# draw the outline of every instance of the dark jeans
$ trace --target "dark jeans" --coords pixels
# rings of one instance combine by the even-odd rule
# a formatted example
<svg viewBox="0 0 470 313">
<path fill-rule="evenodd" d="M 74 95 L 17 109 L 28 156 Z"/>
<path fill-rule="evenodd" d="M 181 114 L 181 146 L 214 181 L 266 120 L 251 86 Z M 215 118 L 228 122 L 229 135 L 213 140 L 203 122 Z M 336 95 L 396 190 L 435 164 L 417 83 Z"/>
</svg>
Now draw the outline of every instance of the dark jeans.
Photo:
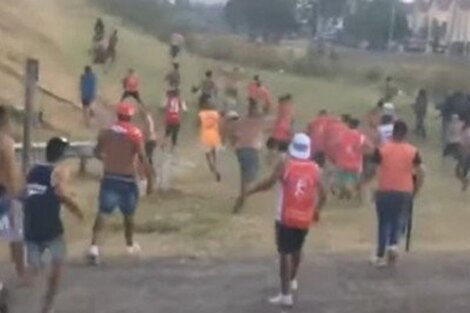
<svg viewBox="0 0 470 313">
<path fill-rule="evenodd" d="M 402 234 L 403 228 L 409 217 L 409 210 L 411 205 L 412 197 L 411 193 L 389 191 L 391 192 L 378 191 L 376 197 L 376 204 L 378 223 L 377 256 L 380 257 L 384 257 L 387 247 L 398 245 L 400 238 Z"/>
</svg>

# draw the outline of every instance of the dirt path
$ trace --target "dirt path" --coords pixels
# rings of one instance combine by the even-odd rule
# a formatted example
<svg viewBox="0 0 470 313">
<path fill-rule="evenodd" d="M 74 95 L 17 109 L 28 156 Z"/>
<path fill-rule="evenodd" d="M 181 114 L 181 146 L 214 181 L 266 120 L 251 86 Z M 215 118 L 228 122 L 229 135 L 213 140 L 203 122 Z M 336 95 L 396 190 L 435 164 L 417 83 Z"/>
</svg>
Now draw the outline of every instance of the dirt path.
<svg viewBox="0 0 470 313">
<path fill-rule="evenodd" d="M 281 311 L 266 303 L 265 299 L 276 291 L 277 285 L 275 261 L 267 259 L 228 262 L 175 259 L 151 261 L 113 261 L 99 268 L 88 268 L 77 264 L 69 266 L 57 306 L 58 312 L 68 313 L 169 312 L 205 313 L 209 312 L 240 313 L 264 313 Z M 301 274 L 301 291 L 298 296 L 298 304 L 292 312 L 307 313 L 417 313 L 468 312 L 470 286 L 468 282 L 469 254 L 422 254 L 407 256 L 396 269 L 380 271 L 369 266 L 362 255 L 336 254 L 309 256 Z M 31 312 L 39 297 L 38 292 L 33 296 L 25 290 L 14 291 L 12 313 Z"/>
</svg>

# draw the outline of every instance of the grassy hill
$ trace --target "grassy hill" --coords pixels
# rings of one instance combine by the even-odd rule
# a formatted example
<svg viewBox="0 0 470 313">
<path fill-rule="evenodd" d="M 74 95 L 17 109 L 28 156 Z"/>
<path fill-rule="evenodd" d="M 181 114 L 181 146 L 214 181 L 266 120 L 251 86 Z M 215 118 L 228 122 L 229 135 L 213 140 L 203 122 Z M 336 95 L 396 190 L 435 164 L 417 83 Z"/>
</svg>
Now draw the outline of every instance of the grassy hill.
<svg viewBox="0 0 470 313">
<path fill-rule="evenodd" d="M 105 105 L 115 103 L 120 95 L 120 79 L 129 67 L 135 68 L 141 77 L 143 97 L 146 103 L 156 106 L 160 103 L 164 90 L 163 78 L 169 67 L 167 47 L 153 37 L 118 17 L 108 15 L 84 0 L 18 0 L 0 2 L 0 34 L 2 41 L 0 48 L 0 100 L 12 104 L 20 103 L 22 98 L 21 73 L 25 57 L 35 57 L 41 60 L 41 87 L 72 101 L 77 105 L 65 104 L 43 93 L 38 94 L 38 103 L 46 112 L 45 118 L 52 129 L 37 132 L 36 139 L 54 132 L 64 133 L 73 138 L 93 138 L 96 132 L 83 129 L 78 103 L 77 80 L 83 66 L 89 62 L 88 50 L 94 22 L 98 16 L 103 17 L 108 30 L 116 28 L 120 33 L 117 64 L 106 73 L 100 66 L 95 68 L 100 80 L 100 102 Z M 262 195 L 251 200 L 244 215 L 232 218 L 229 212 L 238 188 L 238 171 L 236 162 L 230 150 L 221 154 L 223 184 L 213 182 L 205 166 L 202 151 L 198 148 L 193 114 L 189 114 L 185 120 L 182 142 L 177 158 L 178 164 L 190 164 L 177 178 L 172 192 L 143 199 L 138 215 L 139 240 L 149 255 L 193 254 L 198 255 L 230 255 L 242 250 L 244 254 L 263 254 L 272 252 L 273 194 Z M 429 182 L 418 202 L 417 248 L 426 249 L 468 249 L 466 222 L 470 216 L 465 204 L 469 197 L 459 192 L 450 167 L 442 165 L 436 145 L 437 140 L 436 121 L 431 118 L 428 122 L 432 127 L 431 144 L 420 144 L 429 170 Z M 289 92 L 294 95 L 296 110 L 296 127 L 302 131 L 306 122 L 322 107 L 338 113 L 351 112 L 359 117 L 376 102 L 378 95 L 377 88 L 344 80 L 330 81 L 244 68 L 245 83 L 254 73 L 260 73 L 275 95 Z M 327 209 L 324 221 L 310 238 L 309 250 L 320 249 L 331 251 L 368 250 L 373 244 L 374 211 L 356 204 L 342 203 L 333 200 Z M 98 183 L 95 175 L 77 178 L 74 182 L 74 190 L 87 214 L 86 224 L 76 227 L 67 220 L 71 254 L 80 256 L 88 241 L 92 219 L 96 210 Z M 185 53 L 182 58 L 183 88 L 186 97 L 191 100 L 190 87 L 198 81 L 206 70 L 231 66 Z M 108 237 L 108 254 L 122 254 L 121 235 L 113 234 Z M 399 100 L 400 111 L 406 118 L 410 118 L 409 97 Z M 120 230 L 118 219 L 111 229 Z M 92 164 L 92 169 L 98 174 L 99 166 Z"/>
</svg>

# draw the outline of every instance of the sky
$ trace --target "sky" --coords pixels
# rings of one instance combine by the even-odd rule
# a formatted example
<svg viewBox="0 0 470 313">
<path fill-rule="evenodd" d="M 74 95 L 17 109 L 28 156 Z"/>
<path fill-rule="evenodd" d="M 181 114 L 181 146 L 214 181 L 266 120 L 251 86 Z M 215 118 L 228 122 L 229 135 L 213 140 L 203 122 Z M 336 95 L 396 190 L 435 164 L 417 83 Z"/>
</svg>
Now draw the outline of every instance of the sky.
<svg viewBox="0 0 470 313">
<path fill-rule="evenodd" d="M 225 0 L 190 0 L 193 2 L 205 3 L 210 4 L 219 3 L 223 3 L 227 1 Z"/>
</svg>

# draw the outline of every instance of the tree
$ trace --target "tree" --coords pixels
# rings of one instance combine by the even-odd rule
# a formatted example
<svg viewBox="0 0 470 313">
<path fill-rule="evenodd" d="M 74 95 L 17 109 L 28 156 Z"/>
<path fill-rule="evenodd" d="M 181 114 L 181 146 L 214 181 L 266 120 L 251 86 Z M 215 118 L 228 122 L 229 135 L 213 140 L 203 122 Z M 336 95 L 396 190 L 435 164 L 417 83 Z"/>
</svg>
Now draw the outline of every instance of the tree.
<svg viewBox="0 0 470 313">
<path fill-rule="evenodd" d="M 345 30 L 348 36 L 357 42 L 364 40 L 368 41 L 372 49 L 383 49 L 387 47 L 390 34 L 393 34 L 393 41 L 400 41 L 410 34 L 405 10 L 403 5 L 400 1 L 392 0 L 373 0 L 371 1 L 361 1 L 358 6 L 357 11 L 346 19 L 345 24 Z M 395 14 L 392 13 L 395 9 Z"/>
<path fill-rule="evenodd" d="M 247 31 L 251 35 L 257 36 L 261 35 L 265 40 L 269 40 L 273 38 L 278 38 L 297 29 L 296 12 L 296 5 L 295 1 L 289 0 L 229 0 L 225 7 L 225 16 L 228 23 L 234 30 L 238 30 L 242 29 Z"/>
</svg>

